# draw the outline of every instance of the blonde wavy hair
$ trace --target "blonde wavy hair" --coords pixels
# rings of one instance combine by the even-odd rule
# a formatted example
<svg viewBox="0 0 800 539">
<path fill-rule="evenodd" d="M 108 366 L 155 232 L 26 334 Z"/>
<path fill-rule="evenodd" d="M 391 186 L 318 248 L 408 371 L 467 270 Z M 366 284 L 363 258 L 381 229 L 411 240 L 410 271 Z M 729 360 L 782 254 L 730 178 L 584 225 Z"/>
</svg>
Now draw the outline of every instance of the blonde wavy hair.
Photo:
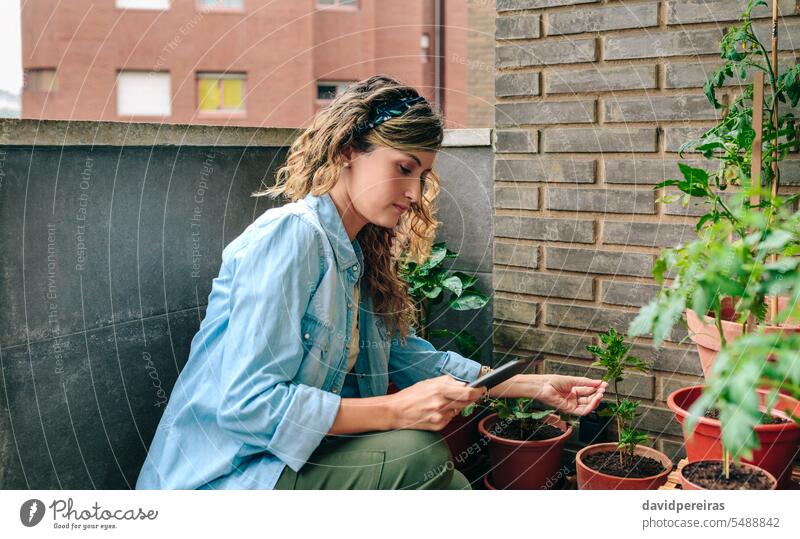
<svg viewBox="0 0 800 539">
<path fill-rule="evenodd" d="M 392 118 L 360 135 L 355 134 L 353 127 L 369 121 L 376 105 L 419 95 L 415 89 L 384 75 L 377 75 L 349 86 L 328 105 L 314 116 L 310 127 L 302 132 L 291 144 L 285 164 L 276 172 L 276 185 L 251 194 L 255 196 L 284 197 L 291 201 L 302 199 L 309 193 L 319 196 L 329 191 L 338 181 L 345 158 L 342 152 L 349 147 L 364 152 L 371 152 L 381 145 L 403 151 L 438 151 L 443 141 L 443 119 L 424 99 L 414 104 L 400 116 Z M 429 256 L 439 222 L 436 218 L 436 199 L 440 190 L 440 178 L 433 170 L 426 175 L 420 203 L 411 204 L 408 212 L 404 213 L 396 227 L 390 229 L 369 223 L 362 228 L 356 237 L 364 254 L 364 276 L 375 312 L 382 318 L 388 329 L 404 338 L 418 321 L 418 312 L 408 292 L 408 284 L 399 276 L 399 263 L 407 261 L 421 262 Z"/>
</svg>

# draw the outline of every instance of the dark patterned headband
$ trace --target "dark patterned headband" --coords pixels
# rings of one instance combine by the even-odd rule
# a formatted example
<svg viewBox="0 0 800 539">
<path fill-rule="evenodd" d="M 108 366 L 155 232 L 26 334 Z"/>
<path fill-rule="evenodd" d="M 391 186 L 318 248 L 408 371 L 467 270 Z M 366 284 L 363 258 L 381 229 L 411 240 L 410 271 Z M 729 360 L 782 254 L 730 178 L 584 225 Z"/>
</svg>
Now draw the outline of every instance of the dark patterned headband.
<svg viewBox="0 0 800 539">
<path fill-rule="evenodd" d="M 404 98 L 384 104 L 376 106 L 375 110 L 368 122 L 363 122 L 355 125 L 353 131 L 356 136 L 360 136 L 375 127 L 394 117 L 400 116 L 416 103 L 425 101 L 422 95 L 410 98 Z"/>
</svg>

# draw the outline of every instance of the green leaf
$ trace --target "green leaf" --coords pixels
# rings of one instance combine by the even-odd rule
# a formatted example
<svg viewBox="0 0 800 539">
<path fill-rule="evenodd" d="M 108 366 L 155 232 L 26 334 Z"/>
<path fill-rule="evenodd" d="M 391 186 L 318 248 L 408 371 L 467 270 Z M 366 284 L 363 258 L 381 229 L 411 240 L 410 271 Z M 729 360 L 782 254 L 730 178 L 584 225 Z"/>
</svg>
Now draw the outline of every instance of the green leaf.
<svg viewBox="0 0 800 539">
<path fill-rule="evenodd" d="M 457 296 L 461 295 L 463 289 L 462 286 L 462 282 L 460 278 L 456 276 L 451 276 L 441 281 L 443 287 L 449 290 Z"/>
<path fill-rule="evenodd" d="M 482 293 L 473 289 L 464 291 L 460 297 L 454 298 L 448 303 L 449 307 L 455 310 L 468 310 L 479 309 L 486 305 L 489 299 L 489 298 Z"/>
</svg>

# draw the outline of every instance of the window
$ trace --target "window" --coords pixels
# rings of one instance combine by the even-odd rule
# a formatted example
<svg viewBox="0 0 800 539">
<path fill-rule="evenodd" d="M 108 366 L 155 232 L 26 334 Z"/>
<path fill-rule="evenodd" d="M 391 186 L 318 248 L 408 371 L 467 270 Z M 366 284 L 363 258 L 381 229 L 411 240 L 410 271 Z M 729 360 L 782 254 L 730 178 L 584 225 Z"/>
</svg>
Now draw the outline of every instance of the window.
<svg viewBox="0 0 800 539">
<path fill-rule="evenodd" d="M 423 33 L 420 38 L 421 58 L 421 63 L 429 63 L 430 45 L 430 35 L 427 33 Z"/>
<path fill-rule="evenodd" d="M 58 90 L 58 79 L 55 68 L 37 68 L 35 69 L 26 69 L 24 72 L 23 86 L 26 91 L 37 92 L 52 92 Z"/>
<path fill-rule="evenodd" d="M 243 4 L 244 0 L 197 0 L 197 5 L 199 9 L 213 11 L 219 10 L 220 11 L 243 11 Z"/>
<path fill-rule="evenodd" d="M 169 72 L 151 72 L 119 71 L 117 81 L 117 114 L 121 116 L 171 116 L 171 80 Z"/>
<path fill-rule="evenodd" d="M 202 112 L 244 112 L 245 108 L 244 98 L 245 94 L 244 84 L 245 78 L 245 73 L 197 73 L 197 88 L 198 110 Z"/>
<path fill-rule="evenodd" d="M 338 7 L 351 8 L 358 9 L 358 0 L 317 0 L 317 5 L 320 7 Z"/>
<path fill-rule="evenodd" d="M 121 9 L 156 10 L 168 10 L 170 7 L 170 0 L 116 0 L 116 7 Z"/>
<path fill-rule="evenodd" d="M 352 83 L 351 81 L 336 82 L 330 81 L 323 82 L 321 81 L 317 83 L 317 101 L 329 101 L 334 99 L 338 95 L 344 91 L 348 85 Z"/>
</svg>

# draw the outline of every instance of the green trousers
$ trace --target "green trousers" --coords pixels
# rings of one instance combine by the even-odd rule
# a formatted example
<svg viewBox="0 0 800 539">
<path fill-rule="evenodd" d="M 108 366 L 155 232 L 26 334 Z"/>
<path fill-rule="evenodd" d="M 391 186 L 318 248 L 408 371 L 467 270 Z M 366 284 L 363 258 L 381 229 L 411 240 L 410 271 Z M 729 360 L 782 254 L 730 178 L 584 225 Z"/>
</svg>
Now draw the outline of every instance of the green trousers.
<svg viewBox="0 0 800 539">
<path fill-rule="evenodd" d="M 327 436 L 298 473 L 286 466 L 274 488 L 291 490 L 358 489 L 395 490 L 402 489 L 440 489 L 471 490 L 470 483 L 462 473 L 454 469 L 452 455 L 442 436 L 438 432 L 410 429 L 393 431 L 371 432 L 352 435 Z"/>
</svg>

